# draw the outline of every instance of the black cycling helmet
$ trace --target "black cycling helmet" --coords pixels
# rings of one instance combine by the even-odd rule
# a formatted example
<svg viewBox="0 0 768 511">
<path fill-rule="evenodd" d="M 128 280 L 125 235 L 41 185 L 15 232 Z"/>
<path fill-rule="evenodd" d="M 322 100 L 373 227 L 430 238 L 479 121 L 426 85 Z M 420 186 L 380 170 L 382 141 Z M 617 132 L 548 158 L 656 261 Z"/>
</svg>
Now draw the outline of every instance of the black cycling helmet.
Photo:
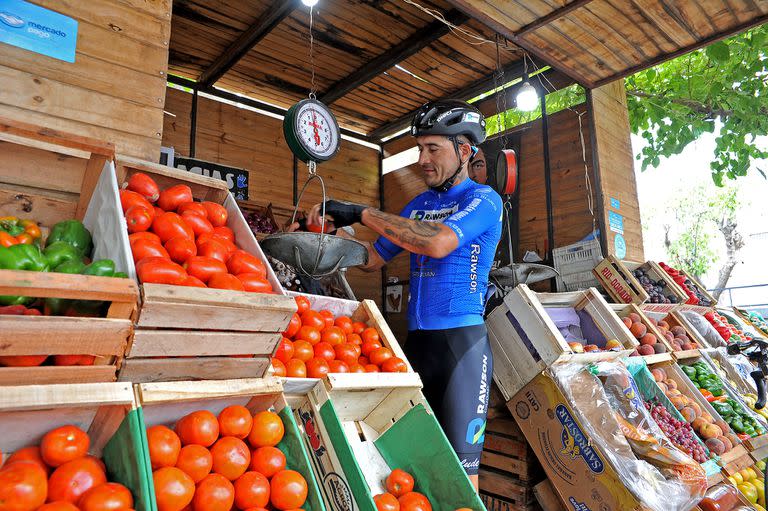
<svg viewBox="0 0 768 511">
<path fill-rule="evenodd" d="M 465 102 L 457 100 L 439 100 L 424 105 L 416 112 L 411 125 L 411 133 L 414 137 L 429 135 L 440 135 L 450 137 L 461 135 L 467 137 L 471 144 L 477 146 L 486 140 L 485 121 L 483 114 L 475 107 Z"/>
</svg>

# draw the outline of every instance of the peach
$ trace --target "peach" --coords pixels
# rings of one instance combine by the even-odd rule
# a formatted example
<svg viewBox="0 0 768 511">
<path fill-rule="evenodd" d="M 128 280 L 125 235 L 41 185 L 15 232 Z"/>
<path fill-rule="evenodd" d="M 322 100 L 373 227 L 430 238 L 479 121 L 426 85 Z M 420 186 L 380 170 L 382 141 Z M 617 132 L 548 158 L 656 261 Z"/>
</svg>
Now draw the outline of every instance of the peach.
<svg viewBox="0 0 768 511">
<path fill-rule="evenodd" d="M 714 419 L 713 418 L 709 413 L 705 412 L 703 412 L 702 415 L 702 417 L 706 419 L 706 421 L 710 423 L 714 423 Z"/>
<path fill-rule="evenodd" d="M 666 394 L 668 390 L 667 386 L 665 384 L 661 382 L 657 382 L 657 385 L 664 394 L 666 395 Z"/>
<path fill-rule="evenodd" d="M 645 356 L 656 354 L 652 346 L 648 345 L 642 345 L 637 348 L 640 355 Z"/>
<path fill-rule="evenodd" d="M 628 317 L 623 317 L 622 320 L 624 324 L 627 328 L 629 328 L 631 327 L 633 323 L 631 319 Z"/>
<path fill-rule="evenodd" d="M 664 383 L 671 389 L 677 390 L 678 388 L 678 386 L 675 380 L 670 379 L 666 379 L 665 381 L 664 379 Z"/>
<path fill-rule="evenodd" d="M 727 436 L 723 435 L 725 436 L 718 437 L 718 441 L 719 439 L 725 446 L 725 452 L 726 452 L 730 451 L 733 447 L 733 445 Z"/>
<path fill-rule="evenodd" d="M 698 432 L 704 425 L 708 424 L 702 417 L 698 417 L 691 422 L 691 425 L 694 430 Z"/>
<path fill-rule="evenodd" d="M 657 323 L 657 326 L 666 330 L 669 330 L 669 325 L 666 321 L 662 320 Z"/>
<path fill-rule="evenodd" d="M 652 324 L 652 325 L 656 326 L 658 325 L 658 321 L 651 317 L 648 317 L 648 323 Z"/>
<path fill-rule="evenodd" d="M 695 349 L 691 343 L 685 343 L 681 345 L 682 350 L 685 351 L 691 350 Z"/>
<path fill-rule="evenodd" d="M 695 411 L 697 417 L 700 417 L 702 413 L 701 407 L 695 402 L 691 400 L 689 404 Z"/>
<path fill-rule="evenodd" d="M 659 382 L 663 382 L 667 377 L 666 372 L 661 368 L 655 368 L 651 370 L 652 377 L 653 376 L 655 381 Z"/>
<path fill-rule="evenodd" d="M 722 420 L 717 420 L 713 423 L 716 425 L 722 430 L 723 434 L 726 434 L 730 432 L 730 428 L 726 422 Z"/>
<path fill-rule="evenodd" d="M 686 333 L 685 329 L 683 327 L 679 326 L 672 326 L 670 330 L 674 336 L 683 335 L 687 334 Z"/>
<path fill-rule="evenodd" d="M 680 396 L 682 395 L 680 391 L 679 390 L 670 388 L 670 389 L 667 394 L 669 396 L 667 397 L 676 396 Z M 666 383 L 672 380 L 666 380 L 665 383 Z"/>
<path fill-rule="evenodd" d="M 665 346 L 661 343 L 657 343 L 652 345 L 655 352 L 657 354 L 665 353 L 667 351 Z"/>
<path fill-rule="evenodd" d="M 689 406 L 684 406 L 680 411 L 681 415 L 682 415 L 686 422 L 690 423 L 694 421 L 696 419 L 696 415 L 694 409 Z"/>
<path fill-rule="evenodd" d="M 673 341 L 672 344 L 673 351 L 682 351 L 682 346 L 679 342 L 675 341 Z"/>
<path fill-rule="evenodd" d="M 651 345 L 656 344 L 657 340 L 656 336 L 652 334 L 648 333 L 644 334 L 639 340 L 641 344 L 647 345 Z"/>
<path fill-rule="evenodd" d="M 702 438 L 707 439 L 712 439 L 717 437 L 722 436 L 723 432 L 717 425 L 713 424 L 708 424 L 702 428 L 700 432 Z"/>
<path fill-rule="evenodd" d="M 734 447 L 740 444 L 741 442 L 739 438 L 733 433 L 728 433 L 722 436 L 724 436 L 731 443 L 732 447 Z"/>
<path fill-rule="evenodd" d="M 647 332 L 647 330 L 646 326 L 641 323 L 634 323 L 630 329 L 631 333 L 638 339 L 642 338 Z"/>
<path fill-rule="evenodd" d="M 641 316 L 636 313 L 632 312 L 627 316 L 631 321 L 633 324 L 640 323 L 641 321 Z"/>
<path fill-rule="evenodd" d="M 717 438 L 709 438 L 705 441 L 705 445 L 713 452 L 717 455 L 722 455 L 726 450 L 725 444 Z"/>
<path fill-rule="evenodd" d="M 674 335 L 667 331 L 667 332 L 664 333 L 664 337 L 669 341 L 671 342 L 675 341 L 675 339 Z"/>
<path fill-rule="evenodd" d="M 683 410 L 681 409 L 685 408 L 685 404 L 681 397 L 682 396 L 672 396 L 671 398 L 670 396 L 670 401 L 674 407 L 678 410 Z"/>
<path fill-rule="evenodd" d="M 601 351 L 599 347 L 597 345 L 593 344 L 589 344 L 584 346 L 584 352 L 596 352 Z"/>
<path fill-rule="evenodd" d="M 617 340 L 615 339 L 611 339 L 606 342 L 605 347 L 604 349 L 608 350 L 613 349 L 623 349 L 623 345 Z"/>
</svg>

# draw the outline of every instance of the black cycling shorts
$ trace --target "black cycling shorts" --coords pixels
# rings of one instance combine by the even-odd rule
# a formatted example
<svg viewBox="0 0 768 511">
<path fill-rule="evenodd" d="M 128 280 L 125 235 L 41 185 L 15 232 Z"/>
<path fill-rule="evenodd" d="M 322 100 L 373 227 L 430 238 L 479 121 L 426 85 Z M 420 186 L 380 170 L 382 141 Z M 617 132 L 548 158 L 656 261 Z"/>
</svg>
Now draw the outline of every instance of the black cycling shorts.
<svg viewBox="0 0 768 511">
<path fill-rule="evenodd" d="M 493 367 L 491 350 L 485 325 L 480 325 L 439 330 L 413 330 L 409 332 L 405 346 L 406 354 L 415 371 L 419 373 L 424 385 L 424 395 L 468 475 L 474 475 L 478 473 L 483 444 Z"/>
</svg>

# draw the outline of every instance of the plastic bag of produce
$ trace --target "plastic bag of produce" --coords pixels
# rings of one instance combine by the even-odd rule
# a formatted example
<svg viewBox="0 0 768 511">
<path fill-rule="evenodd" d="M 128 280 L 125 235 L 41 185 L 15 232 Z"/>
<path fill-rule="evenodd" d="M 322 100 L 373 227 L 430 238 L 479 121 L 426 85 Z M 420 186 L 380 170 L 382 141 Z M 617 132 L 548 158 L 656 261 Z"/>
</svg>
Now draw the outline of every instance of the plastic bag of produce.
<svg viewBox="0 0 768 511">
<path fill-rule="evenodd" d="M 705 340 L 709 346 L 715 348 L 727 345 L 722 337 L 707 319 L 699 313 L 692 311 L 687 311 L 683 310 L 681 312 L 686 319 L 692 324 L 697 331 Z"/>
<path fill-rule="evenodd" d="M 670 443 L 647 412 L 635 383 L 626 368 L 619 362 L 605 362 L 589 366 L 582 364 L 567 364 L 553 367 L 551 371 L 554 379 L 571 403 L 583 426 L 594 443 L 598 444 L 629 490 L 644 504 L 655 511 L 687 510 L 703 496 L 707 486 L 706 475 L 703 468 Z"/>
</svg>

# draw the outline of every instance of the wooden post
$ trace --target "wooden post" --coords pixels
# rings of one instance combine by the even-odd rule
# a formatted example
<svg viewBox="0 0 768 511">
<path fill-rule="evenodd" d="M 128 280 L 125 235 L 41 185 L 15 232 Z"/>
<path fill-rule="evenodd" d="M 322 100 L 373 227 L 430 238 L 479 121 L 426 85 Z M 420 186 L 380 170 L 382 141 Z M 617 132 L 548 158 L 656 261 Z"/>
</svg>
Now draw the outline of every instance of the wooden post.
<svg viewBox="0 0 768 511">
<path fill-rule="evenodd" d="M 596 163 L 596 168 L 599 178 L 595 185 L 597 189 L 599 213 L 606 243 L 605 251 L 621 259 L 645 261 L 644 253 L 641 222 L 634 169 L 634 164 L 626 97 L 623 79 L 591 90 L 591 101 Z"/>
</svg>

